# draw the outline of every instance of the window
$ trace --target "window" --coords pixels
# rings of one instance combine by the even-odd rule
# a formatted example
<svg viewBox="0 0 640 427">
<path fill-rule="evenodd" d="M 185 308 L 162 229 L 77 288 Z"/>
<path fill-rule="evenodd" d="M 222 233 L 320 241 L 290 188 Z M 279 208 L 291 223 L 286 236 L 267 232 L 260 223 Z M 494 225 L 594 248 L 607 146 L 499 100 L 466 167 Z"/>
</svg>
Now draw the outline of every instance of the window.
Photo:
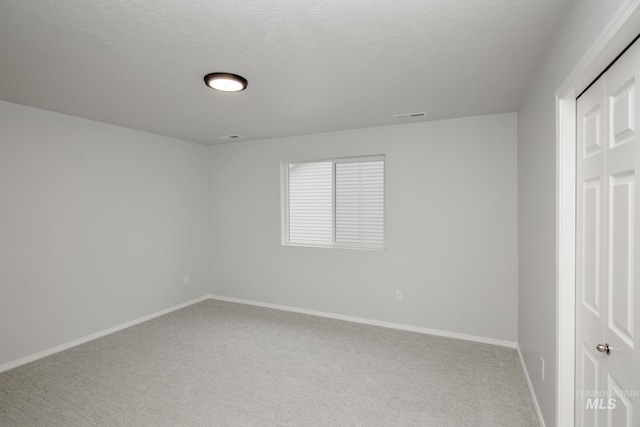
<svg viewBox="0 0 640 427">
<path fill-rule="evenodd" d="M 318 161 L 288 163 L 283 165 L 283 244 L 319 246 L 384 249 L 384 156 L 368 157 L 348 158 Z"/>
</svg>

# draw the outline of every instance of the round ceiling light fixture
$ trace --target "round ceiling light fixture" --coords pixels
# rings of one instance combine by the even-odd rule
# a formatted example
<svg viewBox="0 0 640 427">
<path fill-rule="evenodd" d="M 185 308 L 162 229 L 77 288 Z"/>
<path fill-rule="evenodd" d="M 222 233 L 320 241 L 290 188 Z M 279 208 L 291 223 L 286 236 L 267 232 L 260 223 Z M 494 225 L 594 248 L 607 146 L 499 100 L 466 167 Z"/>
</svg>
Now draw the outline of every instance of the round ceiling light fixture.
<svg viewBox="0 0 640 427">
<path fill-rule="evenodd" d="M 217 72 L 208 74 L 203 78 L 207 86 L 213 89 L 226 92 L 238 92 L 246 89 L 248 82 L 244 77 L 231 73 Z"/>
</svg>

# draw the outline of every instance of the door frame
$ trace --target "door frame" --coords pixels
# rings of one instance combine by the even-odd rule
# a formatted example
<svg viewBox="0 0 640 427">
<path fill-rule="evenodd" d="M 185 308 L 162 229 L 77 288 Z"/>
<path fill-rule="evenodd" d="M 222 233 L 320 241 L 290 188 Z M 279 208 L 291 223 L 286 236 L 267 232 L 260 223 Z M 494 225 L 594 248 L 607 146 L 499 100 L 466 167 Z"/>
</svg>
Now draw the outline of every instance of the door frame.
<svg viewBox="0 0 640 427">
<path fill-rule="evenodd" d="M 576 238 L 576 97 L 609 65 L 637 34 L 640 27 L 640 0 L 627 0 L 620 8 L 564 82 L 556 92 L 556 265 L 556 361 L 557 371 L 556 394 L 556 426 L 574 426 L 575 386 L 575 302 L 576 280 L 575 270 L 576 262 L 575 252 Z"/>
</svg>

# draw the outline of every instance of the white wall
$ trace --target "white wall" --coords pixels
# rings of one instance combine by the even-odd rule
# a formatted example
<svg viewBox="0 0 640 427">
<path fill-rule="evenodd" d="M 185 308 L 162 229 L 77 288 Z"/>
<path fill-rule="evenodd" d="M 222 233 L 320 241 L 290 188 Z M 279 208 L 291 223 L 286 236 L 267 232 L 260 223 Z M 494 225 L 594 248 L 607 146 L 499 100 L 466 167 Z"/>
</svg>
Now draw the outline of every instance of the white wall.
<svg viewBox="0 0 640 427">
<path fill-rule="evenodd" d="M 517 275 L 516 114 L 505 114 L 355 130 L 214 146 L 211 151 L 213 242 L 212 276 L 214 294 L 224 296 L 447 331 L 514 342 L 516 338 Z M 386 251 L 373 251 L 281 246 L 281 225 L 280 162 L 373 154 L 386 154 Z M 404 303 L 395 303 L 395 290 L 404 290 Z"/>
<path fill-rule="evenodd" d="M 209 293 L 209 176 L 208 147 L 0 101 L 0 366 L 16 360 Z M 190 274 L 191 285 L 183 285 L 184 273 Z"/>
<path fill-rule="evenodd" d="M 518 189 L 519 277 L 518 340 L 546 426 L 555 426 L 556 402 L 556 210 L 556 113 L 555 96 L 557 91 L 619 9 L 631 2 L 622 0 L 576 0 L 553 42 L 547 55 L 530 86 L 518 113 Z M 544 358 L 546 365 L 546 376 L 543 382 L 540 377 L 540 357 Z"/>
<path fill-rule="evenodd" d="M 516 114 L 507 114 L 376 128 L 208 147 L 0 101 L 0 366 L 206 294 L 216 294 L 515 342 L 516 338 Z M 377 251 L 284 247 L 280 245 L 280 162 L 365 154 L 387 154 L 387 251 Z M 405 303 L 394 303 L 396 289 L 405 292 Z M 183 274 L 190 274 L 191 285 L 183 285 Z"/>
</svg>

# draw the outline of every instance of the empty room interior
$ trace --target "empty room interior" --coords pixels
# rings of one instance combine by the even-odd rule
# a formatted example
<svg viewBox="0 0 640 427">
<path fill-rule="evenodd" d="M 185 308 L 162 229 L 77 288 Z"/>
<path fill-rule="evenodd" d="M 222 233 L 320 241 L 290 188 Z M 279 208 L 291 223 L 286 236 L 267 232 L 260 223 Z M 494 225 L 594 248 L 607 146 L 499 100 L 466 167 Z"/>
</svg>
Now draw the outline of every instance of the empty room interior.
<svg viewBox="0 0 640 427">
<path fill-rule="evenodd" d="M 19 426 L 639 426 L 640 414 L 640 355 L 633 334 L 640 329 L 638 278 L 640 250 L 633 250 L 640 234 L 640 188 L 634 180 L 640 149 L 635 149 L 640 112 L 634 83 L 640 71 L 640 0 L 437 0 L 389 2 L 379 0 L 277 1 L 199 0 L 188 2 L 155 1 L 1 0 L 0 5 L 0 426 Z"/>
</svg>

